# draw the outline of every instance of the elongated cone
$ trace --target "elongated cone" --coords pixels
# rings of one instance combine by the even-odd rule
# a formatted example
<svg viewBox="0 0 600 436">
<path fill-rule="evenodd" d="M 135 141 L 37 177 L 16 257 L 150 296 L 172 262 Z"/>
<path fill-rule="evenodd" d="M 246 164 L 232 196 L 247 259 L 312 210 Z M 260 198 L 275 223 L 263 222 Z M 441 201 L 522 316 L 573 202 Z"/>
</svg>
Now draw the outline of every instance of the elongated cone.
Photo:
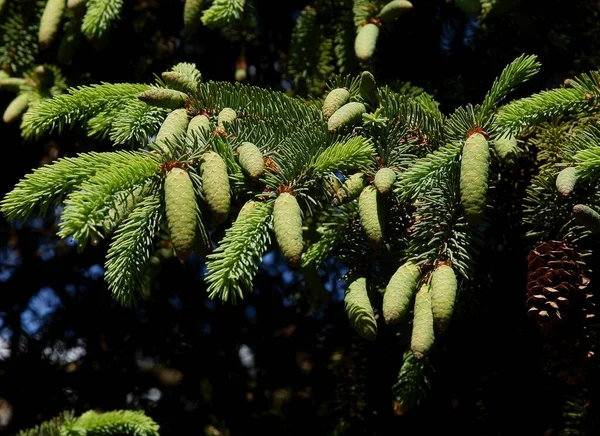
<svg viewBox="0 0 600 436">
<path fill-rule="evenodd" d="M 375 247 L 379 247 L 383 241 L 383 231 L 384 221 L 383 216 L 384 212 L 377 192 L 374 186 L 367 186 L 361 193 L 359 197 L 359 215 L 361 224 L 369 242 Z"/>
<path fill-rule="evenodd" d="M 379 17 L 382 22 L 391 22 L 397 19 L 397 18 L 413 9 L 412 3 L 406 0 L 393 0 L 386 4 L 381 10 L 379 14 Z"/>
<path fill-rule="evenodd" d="M 560 171 L 556 179 L 556 186 L 558 191 L 562 196 L 566 197 L 570 195 L 574 189 L 576 185 L 577 181 L 577 171 L 575 167 L 568 167 Z"/>
<path fill-rule="evenodd" d="M 43 48 L 48 47 L 52 42 L 56 36 L 59 30 L 61 21 L 66 5 L 66 0 L 48 0 L 44 9 L 40 22 L 39 31 L 38 35 L 40 44 Z"/>
<path fill-rule="evenodd" d="M 188 258 L 192 251 L 197 225 L 197 205 L 193 185 L 188 173 L 184 170 L 176 167 L 170 170 L 166 175 L 164 186 L 166 216 L 171 238 L 177 257 L 183 262 Z"/>
<path fill-rule="evenodd" d="M 184 11 L 184 24 L 187 29 L 191 32 L 195 32 L 201 22 L 201 18 L 202 10 L 204 6 L 205 0 L 185 0 Z"/>
<path fill-rule="evenodd" d="M 461 164 L 460 182 L 461 198 L 467 220 L 470 225 L 475 226 L 479 225 L 484 217 L 487 200 L 489 165 L 489 146 L 487 141 L 483 135 L 479 133 L 475 133 L 467 139 L 463 149 Z"/>
<path fill-rule="evenodd" d="M 219 112 L 218 117 L 218 126 L 221 127 L 225 127 L 225 125 L 232 122 L 237 118 L 237 114 L 235 110 L 230 108 L 224 108 Z"/>
<path fill-rule="evenodd" d="M 346 312 L 348 316 L 351 325 L 358 334 L 365 339 L 372 341 L 376 339 L 377 331 L 377 325 L 373 309 L 368 296 L 366 277 L 356 277 L 349 282 L 346 290 L 344 299 Z"/>
<path fill-rule="evenodd" d="M 577 221 L 586 228 L 594 233 L 600 233 L 600 215 L 597 211 L 586 205 L 578 204 L 573 207 L 573 213 Z"/>
<path fill-rule="evenodd" d="M 0 76 L 0 89 L 15 92 L 19 92 L 20 88 L 25 82 L 26 81 L 22 78 L 10 77 L 1 78 Z"/>
<path fill-rule="evenodd" d="M 361 73 L 360 90 L 360 94 L 363 99 L 370 107 L 374 109 L 379 106 L 379 98 L 377 92 L 377 86 L 373 74 L 368 71 L 364 71 Z"/>
<path fill-rule="evenodd" d="M 168 143 L 172 145 L 176 142 L 178 138 L 183 137 L 186 133 L 189 121 L 186 110 L 184 109 L 176 109 L 167 116 L 160 128 L 155 141 L 158 144 L 165 154 L 170 154 Z"/>
<path fill-rule="evenodd" d="M 265 169 L 265 165 L 262 153 L 261 152 L 256 145 L 250 142 L 244 142 L 237 150 L 239 163 L 243 170 L 253 179 L 259 179 L 264 173 Z"/>
<path fill-rule="evenodd" d="M 157 88 L 153 88 L 142 92 L 138 96 L 139 99 L 150 105 L 158 107 L 175 109 L 179 108 L 183 108 L 188 100 L 188 95 L 180 91 L 171 89 Z"/>
<path fill-rule="evenodd" d="M 430 293 L 428 284 L 424 283 L 420 288 L 416 295 L 415 300 L 413 320 L 413 326 L 411 340 L 411 349 L 414 355 L 418 359 L 423 358 L 430 350 L 434 342 L 434 326 Z"/>
<path fill-rule="evenodd" d="M 441 331 L 445 331 L 447 328 L 453 313 L 458 285 L 454 270 L 448 265 L 441 265 L 434 270 L 431 277 L 431 299 L 433 318 L 435 323 Z"/>
<path fill-rule="evenodd" d="M 368 181 L 366 175 L 361 172 L 352 175 L 346 179 L 340 188 L 336 193 L 333 200 L 334 204 L 338 206 L 346 203 L 358 198 L 363 189 L 368 185 Z"/>
<path fill-rule="evenodd" d="M 350 97 L 350 93 L 347 89 L 343 88 L 336 88 L 329 93 L 325 99 L 322 110 L 322 113 L 325 118 L 330 118 L 335 112 L 349 101 Z"/>
<path fill-rule="evenodd" d="M 519 150 L 516 137 L 511 135 L 511 136 L 503 138 L 496 139 L 494 143 L 494 148 L 499 159 L 506 164 L 510 166 L 513 166 L 517 164 L 520 151 Z"/>
<path fill-rule="evenodd" d="M 333 113 L 333 114 L 328 121 L 328 130 L 332 132 L 342 127 L 350 125 L 356 125 L 362 123 L 362 114 L 367 112 L 364 104 L 359 102 L 351 102 L 346 104 Z"/>
<path fill-rule="evenodd" d="M 394 182 L 396 181 L 396 173 L 390 168 L 382 168 L 377 171 L 373 183 L 377 189 L 380 194 L 388 194 L 392 190 Z"/>
<path fill-rule="evenodd" d="M 377 41 L 379 34 L 379 27 L 372 23 L 367 23 L 359 29 L 355 41 L 355 53 L 358 59 L 362 61 L 368 61 L 372 56 L 375 50 Z"/>
<path fill-rule="evenodd" d="M 229 214 L 231 201 L 230 184 L 226 165 L 221 156 L 214 152 L 210 151 L 203 154 L 202 158 L 201 171 L 204 195 L 210 210 L 217 224 L 223 223 L 227 218 Z"/>
<path fill-rule="evenodd" d="M 298 203 L 295 197 L 289 193 L 285 192 L 279 195 L 275 201 L 273 212 L 273 222 L 276 239 L 281 250 L 291 267 L 298 267 L 300 264 L 303 246 L 302 212 Z"/>
<path fill-rule="evenodd" d="M 84 5 L 87 1 L 88 0 L 68 0 L 67 3 L 67 8 L 71 9 L 75 9 L 79 7 Z"/>
<path fill-rule="evenodd" d="M 386 288 L 383 298 L 383 316 L 387 324 L 396 324 L 402 319 L 409 310 L 411 301 L 417 290 L 421 275 L 421 271 L 418 265 L 410 261 L 402 265 L 398 269 L 391 278 Z"/>
<path fill-rule="evenodd" d="M 3 121 L 6 123 L 11 123 L 19 119 L 22 114 L 26 111 L 29 105 L 31 95 L 28 93 L 21 93 L 11 101 L 11 102 L 7 107 L 3 115 Z"/>
<path fill-rule="evenodd" d="M 162 72 L 162 77 L 166 84 L 171 88 L 186 93 L 195 93 L 197 89 L 197 84 L 190 76 L 183 74 L 179 72 L 172 71 Z"/>
<path fill-rule="evenodd" d="M 189 123 L 187 130 L 187 134 L 188 140 L 193 141 L 203 137 L 203 134 L 210 133 L 211 131 L 210 121 L 208 117 L 204 115 L 198 115 L 193 117 Z"/>
</svg>

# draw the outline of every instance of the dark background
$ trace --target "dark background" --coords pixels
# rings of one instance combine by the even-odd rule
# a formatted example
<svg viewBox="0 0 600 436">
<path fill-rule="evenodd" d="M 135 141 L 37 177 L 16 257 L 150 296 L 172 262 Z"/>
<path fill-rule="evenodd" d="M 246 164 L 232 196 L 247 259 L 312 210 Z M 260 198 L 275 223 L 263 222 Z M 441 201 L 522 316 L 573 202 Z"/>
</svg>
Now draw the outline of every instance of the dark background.
<svg viewBox="0 0 600 436">
<path fill-rule="evenodd" d="M 106 246 L 90 247 L 80 255 L 72 245 L 55 237 L 57 217 L 53 215 L 23 223 L 0 222 L 0 416 L 3 434 L 12 434 L 70 408 L 80 413 L 90 409 L 142 408 L 161 425 L 161 434 L 400 434 L 404 431 L 418 431 L 422 434 L 544 435 L 559 425 L 561 400 L 569 389 L 547 374 L 538 334 L 526 320 L 524 306 L 527 244 L 518 225 L 523 192 L 532 171 L 518 174 L 519 186 L 499 186 L 492 196 L 494 231 L 486 236 L 488 249 L 481 258 L 475 286 L 464 292 L 450 333 L 438 347 L 432 391 L 420 409 L 401 417 L 393 415 L 391 387 L 400 368 L 402 339 L 383 329 L 376 343 L 365 343 L 350 328 L 343 309 L 340 278 L 344 266 L 330 260 L 320 272 L 326 287 L 306 286 L 303 277 L 288 271 L 277 252 L 268 253 L 252 294 L 235 307 L 208 300 L 201 277 L 202 261 L 194 258 L 183 266 L 174 260 L 166 263 L 149 299 L 132 308 L 120 307 L 110 296 L 102 276 Z M 514 95 L 523 95 L 560 84 L 567 77 L 598 67 L 598 3 L 594 1 L 507 1 L 480 26 L 446 1 L 416 0 L 412 17 L 382 36 L 372 69 L 381 84 L 393 80 L 408 81 L 435 96 L 446 113 L 467 102 L 478 103 L 505 65 L 521 53 L 537 54 L 543 66 L 541 73 Z M 195 62 L 206 80 L 232 80 L 240 45 L 228 42 L 216 31 L 203 30 L 192 38 L 182 31 L 182 3 L 171 1 L 131 1 L 122 20 L 103 49 L 83 46 L 71 67 L 64 69 L 70 84 L 106 82 L 151 82 L 154 76 L 179 61 Z M 294 19 L 307 1 L 257 1 L 262 33 L 247 50 L 248 62 L 256 69 L 249 83 L 281 90 L 290 86 L 283 74 Z M 23 175 L 54 158 L 91 149 L 109 150 L 110 145 L 87 139 L 77 130 L 37 142 L 22 141 L 17 125 L 0 125 L 0 140 L 4 154 L 0 192 L 6 194 Z M 0 107 L 5 107 L 12 95 L 0 92 Z"/>
</svg>

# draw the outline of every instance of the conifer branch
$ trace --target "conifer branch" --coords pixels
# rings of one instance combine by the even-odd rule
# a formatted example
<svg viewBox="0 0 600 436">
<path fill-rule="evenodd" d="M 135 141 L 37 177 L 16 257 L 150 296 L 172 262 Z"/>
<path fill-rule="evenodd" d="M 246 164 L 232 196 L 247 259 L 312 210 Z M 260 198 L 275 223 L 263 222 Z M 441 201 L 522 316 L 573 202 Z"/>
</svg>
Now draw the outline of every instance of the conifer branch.
<svg viewBox="0 0 600 436">
<path fill-rule="evenodd" d="M 251 290 L 253 279 L 260 265 L 262 258 L 270 243 L 270 234 L 272 205 L 264 203 L 257 202 L 255 208 L 237 219 L 227 231 L 225 236 L 213 253 L 207 256 L 207 271 L 205 280 L 208 285 L 209 298 L 218 298 L 225 301 L 236 302 L 238 298 L 243 299 L 243 289 Z"/>
<path fill-rule="evenodd" d="M 424 192 L 432 186 L 439 174 L 445 172 L 449 167 L 457 158 L 462 148 L 462 142 L 455 142 L 444 145 L 434 152 L 429 154 L 425 157 L 418 160 L 409 168 L 399 176 L 398 186 L 396 190 L 403 199 L 408 199 L 415 198 L 422 192 Z"/>
<path fill-rule="evenodd" d="M 145 145 L 152 136 L 155 136 L 165 118 L 168 113 L 167 109 L 160 108 L 149 105 L 139 100 L 131 100 L 121 109 L 116 113 L 111 124 L 110 139 L 115 145 L 127 145 L 140 147 Z"/>
<path fill-rule="evenodd" d="M 62 132 L 66 127 L 84 123 L 100 114 L 103 115 L 93 123 L 92 128 L 94 132 L 108 131 L 114 118 L 107 115 L 110 111 L 120 107 L 131 99 L 135 99 L 139 93 L 151 87 L 147 85 L 119 84 L 100 84 L 69 89 L 67 94 L 60 95 L 53 98 L 44 100 L 30 109 L 24 116 L 21 126 L 23 137 L 27 139 L 38 138 L 45 134 L 55 132 Z M 104 117 L 106 123 L 99 121 Z"/>
<path fill-rule="evenodd" d="M 79 188 L 67 197 L 64 203 L 65 207 L 61 217 L 59 236 L 65 238 L 72 236 L 79 244 L 83 248 L 88 240 L 102 225 L 107 218 L 110 210 L 114 205 L 119 193 L 126 190 L 142 184 L 150 177 L 158 173 L 158 165 L 153 156 L 148 153 L 133 153 L 121 152 L 119 156 L 110 167 L 106 167 L 82 183 Z"/>
<path fill-rule="evenodd" d="M 71 158 L 63 158 L 35 170 L 19 181 L 13 190 L 7 194 L 0 204 L 2 211 L 8 219 L 26 218 L 35 210 L 39 208 L 41 214 L 45 213 L 50 205 L 58 202 L 77 185 L 93 176 L 98 172 L 116 163 L 126 163 L 131 155 L 126 152 L 102 153 L 90 152 Z"/>
<path fill-rule="evenodd" d="M 43 422 L 36 426 L 32 428 L 20 431 L 16 436 L 56 436 L 61 434 L 60 430 L 63 425 L 67 425 L 74 420 L 72 412 L 64 412 L 59 416 L 54 418 Z"/>
<path fill-rule="evenodd" d="M 575 160 L 577 163 L 577 176 L 579 181 L 596 181 L 600 176 L 600 145 L 582 150 L 575 156 Z"/>
<path fill-rule="evenodd" d="M 154 236 L 158 230 L 163 214 L 163 208 L 161 200 L 161 195 L 158 190 L 154 190 L 144 198 L 140 202 L 118 228 L 111 242 L 107 255 L 105 278 L 114 297 L 123 305 L 132 305 L 135 300 L 135 293 L 143 289 L 145 274 Z"/>
<path fill-rule="evenodd" d="M 45 1 L 36 1 L 33 8 L 21 2 L 14 1 L 10 1 L 7 6 L 0 25 L 0 70 L 9 70 L 12 75 L 19 75 L 32 67 L 34 63 L 39 50 L 38 35 L 39 23 L 45 3 Z"/>
<path fill-rule="evenodd" d="M 418 407 L 421 402 L 425 399 L 431 387 L 430 380 L 430 371 L 429 364 L 424 360 L 417 360 L 410 349 L 404 352 L 402 365 L 396 382 L 392 388 L 395 399 L 394 407 L 397 414 L 401 415 Z"/>
<path fill-rule="evenodd" d="M 243 13 L 246 0 L 214 0 L 213 4 L 207 9 L 203 13 L 201 20 L 204 25 L 210 28 L 222 28 L 235 21 L 240 19 Z"/>
<path fill-rule="evenodd" d="M 66 422 L 61 429 L 61 433 L 70 436 L 78 436 L 82 434 L 88 436 L 104 436 L 113 435 L 136 436 L 159 436 L 159 426 L 149 417 L 142 412 L 129 410 L 119 410 L 101 413 L 90 410 L 74 420 Z"/>
<path fill-rule="evenodd" d="M 113 22 L 119 18 L 123 7 L 123 0 L 86 0 L 86 11 L 81 28 L 82 32 L 90 39 L 99 39 L 103 37 L 110 28 Z"/>
<path fill-rule="evenodd" d="M 482 104 L 478 109 L 477 116 L 479 124 L 482 125 L 484 121 L 492 115 L 498 104 L 502 102 L 510 92 L 514 90 L 517 86 L 529 80 L 539 71 L 541 64 L 537 61 L 537 57 L 533 55 L 522 55 L 517 58 L 504 69 L 501 74 L 494 82 L 491 88 L 488 92 Z"/>
<path fill-rule="evenodd" d="M 339 141 L 327 148 L 317 156 L 313 165 L 313 169 L 318 173 L 323 174 L 329 172 L 364 169 L 375 162 L 375 150 L 371 140 L 360 136 L 356 136 L 345 141 Z"/>
</svg>

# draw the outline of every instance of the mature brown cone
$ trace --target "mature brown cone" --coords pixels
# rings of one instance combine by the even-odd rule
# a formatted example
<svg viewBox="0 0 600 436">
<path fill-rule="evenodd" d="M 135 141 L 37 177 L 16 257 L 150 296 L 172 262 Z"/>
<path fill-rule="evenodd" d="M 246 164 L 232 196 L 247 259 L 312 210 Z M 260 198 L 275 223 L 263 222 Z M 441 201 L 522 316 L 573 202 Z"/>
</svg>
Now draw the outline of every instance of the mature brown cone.
<svg viewBox="0 0 600 436">
<path fill-rule="evenodd" d="M 580 382 L 585 359 L 593 354 L 589 349 L 588 326 L 594 315 L 593 294 L 587 289 L 589 280 L 583 273 L 581 257 L 578 252 L 561 241 L 548 241 L 541 244 L 531 251 L 527 259 L 528 263 L 527 303 L 529 316 L 535 319 L 545 337 L 545 347 L 549 353 L 550 366 L 556 374 L 570 383 Z"/>
</svg>

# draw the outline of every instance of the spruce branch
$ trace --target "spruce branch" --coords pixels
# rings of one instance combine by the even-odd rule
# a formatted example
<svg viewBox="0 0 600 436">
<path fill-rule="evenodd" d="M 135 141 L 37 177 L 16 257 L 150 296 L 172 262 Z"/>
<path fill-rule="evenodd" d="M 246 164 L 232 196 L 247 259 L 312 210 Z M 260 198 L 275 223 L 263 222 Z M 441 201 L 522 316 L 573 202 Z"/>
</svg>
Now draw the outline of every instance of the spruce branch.
<svg viewBox="0 0 600 436">
<path fill-rule="evenodd" d="M 360 136 L 356 136 L 343 141 L 336 142 L 317 156 L 312 167 L 315 172 L 322 174 L 329 172 L 352 170 L 357 170 L 367 168 L 375 162 L 375 150 L 371 140 Z"/>
<path fill-rule="evenodd" d="M 61 435 L 76 436 L 82 435 L 91 436 L 123 435 L 126 436 L 159 436 L 159 426 L 149 417 L 140 411 L 124 410 L 119 410 L 101 413 L 90 410 L 74 420 L 66 422 L 61 429 Z"/>
<path fill-rule="evenodd" d="M 404 352 L 403 357 L 403 362 L 396 382 L 392 388 L 395 399 L 394 408 L 397 415 L 402 415 L 407 412 L 416 408 L 423 402 L 431 388 L 430 379 L 431 367 L 425 360 L 417 360 L 410 349 Z"/>
<path fill-rule="evenodd" d="M 86 0 L 86 12 L 81 27 L 82 32 L 90 39 L 100 39 L 106 34 L 113 22 L 119 18 L 124 4 L 123 0 Z"/>
<path fill-rule="evenodd" d="M 107 218 L 111 208 L 115 206 L 115 200 L 119 199 L 119 194 L 142 184 L 149 178 L 158 173 L 158 164 L 152 155 L 148 153 L 132 152 L 121 152 L 110 167 L 104 168 L 88 179 L 83 181 L 79 188 L 67 197 L 64 203 L 65 207 L 61 217 L 58 235 L 63 238 L 71 236 L 78 241 L 80 248 L 84 247 L 88 239 L 95 234 Z"/>
<path fill-rule="evenodd" d="M 145 274 L 154 236 L 158 230 L 163 214 L 163 208 L 160 191 L 156 189 L 144 198 L 140 202 L 118 228 L 111 242 L 107 255 L 105 278 L 114 297 L 123 305 L 133 305 L 136 291 L 144 290 Z"/>
<path fill-rule="evenodd" d="M 483 125 L 485 120 L 491 116 L 496 108 L 506 97 L 511 92 L 519 85 L 529 80 L 539 71 L 541 64 L 537 61 L 537 57 L 533 55 L 521 55 L 512 62 L 503 70 L 501 74 L 493 83 L 477 113 L 478 124 Z"/>
<path fill-rule="evenodd" d="M 92 177 L 98 172 L 107 168 L 116 163 L 126 163 L 131 155 L 126 152 L 102 153 L 90 152 L 71 158 L 63 158 L 35 170 L 19 181 L 13 190 L 7 194 L 0 204 L 2 211 L 8 219 L 26 218 L 39 207 L 41 215 L 45 213 L 50 205 L 58 202 L 77 185 Z"/>
<path fill-rule="evenodd" d="M 577 163 L 577 176 L 579 181 L 596 181 L 600 175 L 600 146 L 596 146 L 582 150 L 576 154 L 575 159 Z"/>
<path fill-rule="evenodd" d="M 39 49 L 38 34 L 39 24 L 43 9 L 45 5 L 46 1 L 37 1 L 33 2 L 33 8 L 30 7 L 32 3 L 26 4 L 24 2 L 10 1 L 7 6 L 2 18 L 0 26 L 0 70 L 8 70 L 14 75 L 19 75 L 34 65 Z"/>
<path fill-rule="evenodd" d="M 101 132 L 110 130 L 114 116 L 110 116 L 110 111 L 119 108 L 130 100 L 136 98 L 139 93 L 150 88 L 150 85 L 118 84 L 100 84 L 69 89 L 67 94 L 59 95 L 51 99 L 44 100 L 30 109 L 24 116 L 21 125 L 23 137 L 27 139 L 36 139 L 47 133 L 51 133 L 55 131 L 62 132 L 66 127 L 84 123 L 89 120 L 98 117 L 91 127 L 94 132 Z M 104 117 L 105 122 L 99 122 Z"/>
<path fill-rule="evenodd" d="M 61 434 L 60 431 L 63 426 L 68 426 L 73 420 L 73 413 L 66 411 L 57 417 L 43 422 L 36 426 L 32 428 L 20 431 L 16 436 L 56 436 Z"/>
<path fill-rule="evenodd" d="M 439 174 L 445 172 L 457 158 L 462 148 L 463 143 L 459 142 L 452 142 L 441 147 L 437 150 L 418 160 L 404 172 L 400 174 L 396 190 L 402 198 L 407 199 L 415 198 L 421 193 L 429 189 L 435 181 Z"/>
<path fill-rule="evenodd" d="M 222 28 L 235 21 L 240 19 L 243 13 L 246 0 L 215 0 L 211 6 L 203 12 L 201 20 L 204 25 L 210 28 Z"/>
<path fill-rule="evenodd" d="M 251 290 L 253 279 L 260 265 L 262 258 L 270 243 L 270 236 L 272 205 L 264 203 L 256 202 L 255 208 L 237 219 L 227 231 L 225 236 L 213 253 L 207 256 L 207 272 L 205 280 L 209 286 L 208 290 L 210 298 L 218 298 L 225 301 L 236 302 L 238 298 L 243 299 L 243 289 Z"/>
<path fill-rule="evenodd" d="M 115 115 L 111 124 L 110 134 L 110 140 L 116 145 L 144 146 L 152 136 L 155 136 L 165 118 L 168 113 L 167 109 L 160 108 L 149 105 L 139 100 L 131 100 L 126 103 Z"/>
</svg>

